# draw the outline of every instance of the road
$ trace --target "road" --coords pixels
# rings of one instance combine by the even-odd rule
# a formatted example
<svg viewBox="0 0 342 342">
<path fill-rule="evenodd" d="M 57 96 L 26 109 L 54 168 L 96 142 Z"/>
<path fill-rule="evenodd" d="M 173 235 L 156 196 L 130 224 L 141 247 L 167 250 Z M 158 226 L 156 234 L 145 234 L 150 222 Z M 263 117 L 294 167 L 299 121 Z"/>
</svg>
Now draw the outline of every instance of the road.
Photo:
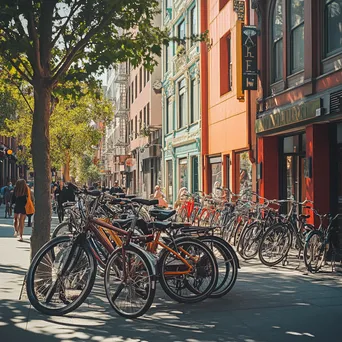
<svg viewBox="0 0 342 342">
<path fill-rule="evenodd" d="M 329 269 L 317 275 L 308 275 L 303 272 L 303 264 L 297 271 L 298 262 L 291 262 L 289 266 L 270 269 L 262 266 L 256 262 L 248 264 L 243 263 L 235 286 L 231 293 L 219 300 L 209 300 L 193 305 L 182 305 L 169 300 L 159 288 L 154 305 L 144 317 L 133 321 L 121 318 L 111 309 L 105 297 L 100 277 L 88 300 L 75 312 L 64 317 L 50 317 L 42 315 L 31 308 L 25 296 L 19 300 L 24 277 L 28 266 L 30 249 L 29 240 L 30 229 L 25 229 L 24 242 L 18 242 L 13 236 L 12 221 L 3 219 L 3 205 L 0 211 L 0 342 L 17 341 L 33 342 L 78 341 L 125 342 L 164 341 L 208 342 L 214 341 L 275 342 L 292 341 L 337 342 L 342 340 L 340 325 L 342 314 L 342 276 L 337 273 L 331 274 Z M 53 226 L 57 223 L 54 217 Z"/>
</svg>

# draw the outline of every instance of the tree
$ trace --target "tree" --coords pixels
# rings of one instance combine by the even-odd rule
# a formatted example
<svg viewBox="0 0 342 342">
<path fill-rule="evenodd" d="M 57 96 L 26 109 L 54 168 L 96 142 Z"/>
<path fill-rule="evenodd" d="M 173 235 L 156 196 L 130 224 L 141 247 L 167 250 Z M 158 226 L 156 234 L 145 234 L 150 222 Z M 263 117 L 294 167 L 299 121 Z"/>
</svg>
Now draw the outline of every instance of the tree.
<svg viewBox="0 0 342 342">
<path fill-rule="evenodd" d="M 78 167 L 78 175 L 77 175 L 80 182 L 84 184 L 88 183 L 92 184 L 99 181 L 101 176 L 98 166 L 93 163 L 92 156 L 88 154 L 84 154 L 84 155 L 80 160 Z"/>
<path fill-rule="evenodd" d="M 143 62 L 145 67 L 151 70 L 156 63 L 155 56 L 161 54 L 161 45 L 169 39 L 167 33 L 153 26 L 153 20 L 159 5 L 157 0 L 1 0 L 0 5 L 0 52 L 6 62 L 4 67 L 9 68 L 14 67 L 22 79 L 34 87 L 34 102 L 32 128 L 32 153 L 35 176 L 36 209 L 35 224 L 31 239 L 31 257 L 50 237 L 50 183 L 51 179 L 50 138 L 50 118 L 58 91 L 63 89 L 64 81 L 76 81 L 94 80 L 94 74 L 100 72 L 114 63 L 130 60 L 132 65 L 136 66 Z"/>
<path fill-rule="evenodd" d="M 70 163 L 74 160 L 81 158 L 86 153 L 93 152 L 92 147 L 97 145 L 102 137 L 103 132 L 93 125 L 99 121 L 105 124 L 112 120 L 113 116 L 113 111 L 111 103 L 100 95 L 99 91 L 90 91 L 85 84 L 79 84 L 82 96 L 75 99 L 71 96 L 67 96 L 58 102 L 50 119 L 51 163 L 52 167 L 58 169 L 62 167 L 64 172 L 63 177 L 65 181 L 70 181 Z M 0 133 L 3 135 L 17 138 L 19 144 L 25 146 L 30 146 L 32 121 L 32 116 L 26 105 L 19 95 L 15 95 L 15 87 L 8 90 L 11 95 L 9 104 L 3 102 L 2 106 L 8 108 L 12 102 L 17 101 L 16 112 L 10 120 L 7 113 Z M 31 156 L 27 148 L 17 153 L 24 163 L 30 166 L 32 165 Z M 30 103 L 33 100 L 28 97 L 27 99 Z"/>
</svg>

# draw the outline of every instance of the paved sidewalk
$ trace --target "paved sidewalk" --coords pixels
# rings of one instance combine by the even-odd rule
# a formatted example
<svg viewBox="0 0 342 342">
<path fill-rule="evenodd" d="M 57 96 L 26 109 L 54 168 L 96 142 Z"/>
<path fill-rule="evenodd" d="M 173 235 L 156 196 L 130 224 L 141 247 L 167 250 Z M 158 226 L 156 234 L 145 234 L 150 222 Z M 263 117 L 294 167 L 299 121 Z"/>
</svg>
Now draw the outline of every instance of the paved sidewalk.
<svg viewBox="0 0 342 342">
<path fill-rule="evenodd" d="M 339 274 L 323 273 L 315 275 L 305 275 L 301 272 L 294 270 L 295 264 L 291 264 L 286 268 L 281 267 L 272 269 L 261 266 L 257 263 L 243 264 L 235 287 L 230 294 L 219 300 L 210 300 L 194 305 L 182 305 L 169 300 L 159 288 L 152 308 L 144 317 L 134 321 L 121 318 L 111 309 L 105 297 L 101 278 L 99 278 L 88 300 L 75 312 L 63 317 L 51 317 L 42 315 L 31 308 L 27 300 L 18 300 L 24 276 L 28 266 L 30 248 L 29 241 L 30 228 L 25 230 L 24 242 L 18 242 L 12 235 L 11 221 L 2 219 L 2 209 L 0 206 L 0 342 L 14 341 L 39 342 L 102 341 L 106 342 L 179 341 L 193 342 L 202 341 L 223 341 L 266 342 L 301 341 L 338 342 L 342 340 L 340 325 L 342 313 L 342 278 Z"/>
</svg>

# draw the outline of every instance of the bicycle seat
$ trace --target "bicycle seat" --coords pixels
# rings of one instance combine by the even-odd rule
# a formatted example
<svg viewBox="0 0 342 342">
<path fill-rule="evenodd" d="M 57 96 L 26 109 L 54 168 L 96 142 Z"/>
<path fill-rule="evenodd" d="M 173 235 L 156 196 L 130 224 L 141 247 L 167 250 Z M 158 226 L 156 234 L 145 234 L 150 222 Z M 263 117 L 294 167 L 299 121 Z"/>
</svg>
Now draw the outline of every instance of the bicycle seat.
<svg viewBox="0 0 342 342">
<path fill-rule="evenodd" d="M 137 197 L 137 195 L 132 194 L 130 195 L 125 195 L 125 198 L 129 199 L 133 199 Z"/>
<path fill-rule="evenodd" d="M 150 206 L 155 205 L 157 205 L 159 203 L 158 199 L 153 199 L 151 200 L 139 198 L 134 198 L 134 202 L 144 205 Z"/>
<path fill-rule="evenodd" d="M 309 215 L 302 214 L 298 216 L 301 218 L 306 219 L 310 218 L 310 215 Z"/>
<path fill-rule="evenodd" d="M 114 193 L 110 195 L 120 198 L 124 198 L 127 196 L 123 193 Z"/>
<path fill-rule="evenodd" d="M 101 191 L 97 190 L 95 190 L 87 191 L 89 190 L 85 191 L 86 194 L 90 196 L 98 197 L 102 194 Z"/>
<path fill-rule="evenodd" d="M 160 209 L 155 207 L 149 211 L 150 215 L 160 221 L 163 221 L 168 219 L 173 216 L 176 212 L 176 210 L 174 210 Z"/>
<path fill-rule="evenodd" d="M 153 221 L 155 222 L 151 222 L 148 224 L 148 228 L 152 228 L 157 229 L 163 231 L 164 231 L 169 228 L 170 228 L 172 223 L 168 221 L 167 222 L 163 221 Z"/>
<path fill-rule="evenodd" d="M 171 229 L 179 229 L 188 228 L 190 227 L 190 223 L 185 223 L 187 222 L 180 223 L 172 222 L 171 227 Z"/>
<path fill-rule="evenodd" d="M 116 219 L 112 222 L 113 226 L 120 228 L 129 228 L 131 225 L 133 218 L 131 217 L 129 217 L 125 219 Z"/>
</svg>

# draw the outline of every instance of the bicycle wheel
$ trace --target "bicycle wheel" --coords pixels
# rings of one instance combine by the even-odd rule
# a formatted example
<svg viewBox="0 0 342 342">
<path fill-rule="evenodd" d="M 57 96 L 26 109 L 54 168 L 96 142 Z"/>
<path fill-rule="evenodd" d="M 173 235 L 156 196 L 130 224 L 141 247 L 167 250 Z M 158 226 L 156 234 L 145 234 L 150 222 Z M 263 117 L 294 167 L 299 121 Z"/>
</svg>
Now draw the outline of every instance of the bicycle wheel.
<svg viewBox="0 0 342 342">
<path fill-rule="evenodd" d="M 107 263 L 105 271 L 104 281 L 106 294 L 109 302 L 115 311 L 121 316 L 129 318 L 136 318 L 142 315 L 149 309 L 153 302 L 156 289 L 156 276 L 150 260 L 145 252 L 131 245 L 124 247 L 124 251 L 120 248 L 116 249 L 110 256 Z"/>
<path fill-rule="evenodd" d="M 259 248 L 262 236 L 262 227 L 261 227 L 259 222 L 255 222 L 250 225 L 246 227 L 246 228 L 242 233 L 237 247 L 237 251 L 242 258 L 246 260 L 249 260 L 254 258 L 258 253 Z"/>
<path fill-rule="evenodd" d="M 70 222 L 62 222 L 55 228 L 52 234 L 51 239 L 52 239 L 58 236 L 71 234 L 72 232 L 72 230 Z"/>
<path fill-rule="evenodd" d="M 304 247 L 304 261 L 307 268 L 309 272 L 314 273 L 318 272 L 322 266 L 325 260 L 326 253 L 324 235 L 320 232 L 316 231 L 312 231 L 308 237 Z"/>
<path fill-rule="evenodd" d="M 292 233 L 290 229 L 287 225 L 281 224 L 277 224 L 270 228 L 264 235 L 261 241 L 259 249 L 259 256 L 260 260 L 264 265 L 269 266 L 274 266 L 281 262 L 287 255 L 291 247 L 292 243 Z"/>
<path fill-rule="evenodd" d="M 227 294 L 233 287 L 236 281 L 238 273 L 238 268 L 239 266 L 237 257 L 235 252 L 231 246 L 225 241 L 222 238 L 214 236 L 204 236 L 199 238 L 199 240 L 204 243 L 210 248 L 214 255 L 216 259 L 218 266 L 218 281 L 214 291 L 210 295 L 210 297 L 215 298 L 219 298 Z"/>
<path fill-rule="evenodd" d="M 214 256 L 210 249 L 202 242 L 196 239 L 185 237 L 177 239 L 167 247 L 171 249 L 164 249 L 161 254 L 158 263 L 158 274 L 160 283 L 165 292 L 168 296 L 176 301 L 183 303 L 194 303 L 206 299 L 215 289 L 218 279 L 218 267 Z M 171 250 L 175 251 L 191 265 L 191 269 L 176 255 L 173 254 Z"/>
<path fill-rule="evenodd" d="M 69 236 L 60 236 L 46 243 L 38 252 L 32 261 L 28 271 L 26 285 L 28 298 L 33 306 L 39 311 L 45 314 L 58 316 L 66 314 L 74 310 L 82 304 L 89 294 L 94 284 L 96 273 L 96 262 L 86 243 L 81 244 L 74 240 Z"/>
</svg>

